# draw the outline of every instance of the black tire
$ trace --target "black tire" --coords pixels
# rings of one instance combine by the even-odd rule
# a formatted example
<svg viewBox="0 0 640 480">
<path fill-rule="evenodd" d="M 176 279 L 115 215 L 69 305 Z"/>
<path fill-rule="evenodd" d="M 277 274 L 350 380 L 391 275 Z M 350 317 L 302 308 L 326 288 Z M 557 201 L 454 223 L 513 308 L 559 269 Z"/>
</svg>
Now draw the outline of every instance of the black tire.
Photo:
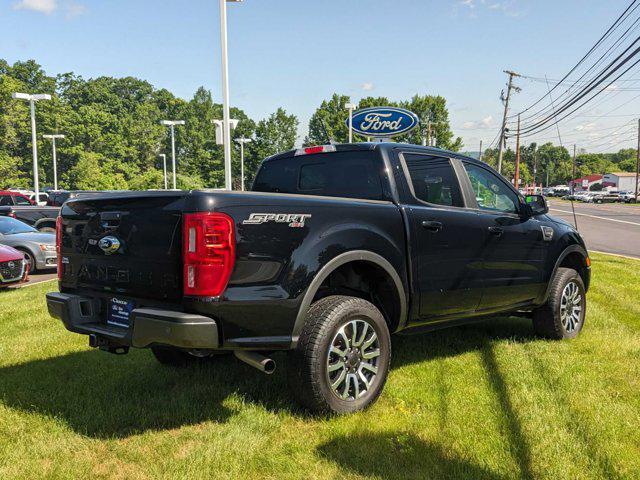
<svg viewBox="0 0 640 480">
<path fill-rule="evenodd" d="M 584 325 L 587 304 L 584 284 L 579 274 L 574 269 L 560 267 L 556 272 L 551 282 L 547 303 L 533 312 L 533 324 L 536 334 L 542 337 L 556 340 L 571 339 L 578 336 Z M 575 295 L 579 300 L 580 311 L 573 317 L 565 315 L 565 304 L 574 305 L 562 296 L 567 295 L 571 296 L 570 292 L 575 286 Z M 575 308 L 571 310 L 576 313 Z"/>
<path fill-rule="evenodd" d="M 187 367 L 191 365 L 208 361 L 215 357 L 228 354 L 230 352 L 207 352 L 203 351 L 202 355 L 196 354 L 190 352 L 168 347 L 152 346 L 151 350 L 158 362 L 164 365 L 181 368 Z"/>
<path fill-rule="evenodd" d="M 388 374 L 391 357 L 391 341 L 388 327 L 382 314 L 373 304 L 360 298 L 345 296 L 330 296 L 317 301 L 309 308 L 304 326 L 295 350 L 289 351 L 288 374 L 291 391 L 305 408 L 315 412 L 345 414 L 365 409 L 377 399 L 383 388 Z M 331 345 L 341 348 L 345 356 L 338 355 L 334 349 L 330 354 Z M 330 362 L 334 365 L 343 364 L 342 368 L 329 372 Z M 348 340 L 347 336 L 352 335 L 355 324 L 356 341 Z M 337 385 L 335 392 L 331 382 Z M 335 383 L 343 378 L 342 383 Z M 376 369 L 375 374 L 370 368 Z"/>
<path fill-rule="evenodd" d="M 25 249 L 17 249 L 20 250 L 24 254 L 27 261 L 29 265 L 29 273 L 32 274 L 37 272 L 37 268 L 35 258 L 31 252 Z"/>
</svg>

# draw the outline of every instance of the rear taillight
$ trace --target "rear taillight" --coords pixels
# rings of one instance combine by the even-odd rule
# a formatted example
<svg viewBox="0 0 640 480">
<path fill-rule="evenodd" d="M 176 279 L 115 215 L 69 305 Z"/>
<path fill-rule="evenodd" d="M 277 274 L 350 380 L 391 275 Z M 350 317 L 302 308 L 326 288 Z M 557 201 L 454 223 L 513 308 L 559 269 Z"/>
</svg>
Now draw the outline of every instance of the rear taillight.
<svg viewBox="0 0 640 480">
<path fill-rule="evenodd" d="M 62 231 L 62 217 L 58 216 L 56 219 L 56 242 L 57 264 L 57 275 L 59 280 L 63 279 L 62 278 L 62 258 L 61 253 Z"/>
<path fill-rule="evenodd" d="M 16 218 L 16 214 L 14 212 L 10 212 L 9 211 L 8 216 L 15 219 Z"/>
<path fill-rule="evenodd" d="M 235 243 L 234 226 L 232 218 L 222 213 L 203 212 L 184 215 L 183 230 L 183 276 L 184 296 L 204 296 L 211 297 L 220 296 L 226 288 L 235 263 Z"/>
</svg>

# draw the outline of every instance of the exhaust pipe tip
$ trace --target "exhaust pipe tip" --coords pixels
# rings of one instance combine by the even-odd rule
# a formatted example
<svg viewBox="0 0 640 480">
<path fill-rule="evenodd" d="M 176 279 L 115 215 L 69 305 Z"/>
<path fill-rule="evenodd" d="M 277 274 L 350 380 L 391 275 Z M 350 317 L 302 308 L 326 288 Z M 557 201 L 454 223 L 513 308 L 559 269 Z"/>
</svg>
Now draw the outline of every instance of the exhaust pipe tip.
<svg viewBox="0 0 640 480">
<path fill-rule="evenodd" d="M 276 362 L 270 358 L 266 358 L 263 365 L 264 365 L 264 373 L 265 373 L 269 375 L 274 373 L 276 369 Z"/>
<path fill-rule="evenodd" d="M 238 350 L 234 351 L 234 355 L 240 360 L 249 365 L 269 375 L 274 373 L 276 369 L 276 362 L 272 359 L 264 356 L 256 352 L 252 351 L 246 351 Z"/>
</svg>

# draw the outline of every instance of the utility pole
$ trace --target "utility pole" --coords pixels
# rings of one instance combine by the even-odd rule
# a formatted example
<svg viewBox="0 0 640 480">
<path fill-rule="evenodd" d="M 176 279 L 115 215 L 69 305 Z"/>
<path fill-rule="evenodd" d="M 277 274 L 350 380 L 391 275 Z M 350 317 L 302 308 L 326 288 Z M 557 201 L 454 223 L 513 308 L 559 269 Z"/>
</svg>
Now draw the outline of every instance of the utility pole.
<svg viewBox="0 0 640 480">
<path fill-rule="evenodd" d="M 519 182 L 520 160 L 520 115 L 518 115 L 517 133 L 516 146 L 516 162 L 515 166 L 514 185 L 517 190 L 519 190 Z"/>
<path fill-rule="evenodd" d="M 571 195 L 573 195 L 575 191 L 575 185 L 576 165 L 576 146 L 574 143 L 573 148 L 573 155 L 572 170 L 571 191 Z"/>
<path fill-rule="evenodd" d="M 482 160 L 483 148 L 483 142 L 484 141 L 480 140 L 479 153 L 479 158 L 477 158 L 481 161 Z"/>
<path fill-rule="evenodd" d="M 635 181 L 636 179 L 635 197 L 635 201 L 638 202 L 639 187 L 640 167 L 640 118 L 638 121 L 638 142 L 637 155 L 636 170 L 636 174 Z"/>
<path fill-rule="evenodd" d="M 501 97 L 504 103 L 504 108 L 503 119 L 500 134 L 499 144 L 498 149 L 498 172 L 501 173 L 502 162 L 503 156 L 503 151 L 504 145 L 506 141 L 506 123 L 508 111 L 509 102 L 511 94 L 512 89 L 518 92 L 521 90 L 519 87 L 513 85 L 513 77 L 519 77 L 520 75 L 512 71 L 505 71 L 503 72 L 509 75 L 508 85 L 506 97 L 504 96 L 504 92 L 502 92 Z"/>
<path fill-rule="evenodd" d="M 537 190 L 537 182 L 536 184 L 537 178 L 537 152 L 535 149 L 533 153 L 534 159 L 533 179 L 534 190 L 533 194 L 536 194 Z"/>
</svg>

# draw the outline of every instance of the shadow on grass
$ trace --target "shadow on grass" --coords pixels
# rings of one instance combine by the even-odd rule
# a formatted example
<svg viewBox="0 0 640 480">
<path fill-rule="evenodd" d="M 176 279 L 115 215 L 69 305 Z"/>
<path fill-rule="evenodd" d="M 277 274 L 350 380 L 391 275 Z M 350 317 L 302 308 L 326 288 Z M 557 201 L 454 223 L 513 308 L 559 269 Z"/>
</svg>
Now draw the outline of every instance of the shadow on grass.
<svg viewBox="0 0 640 480">
<path fill-rule="evenodd" d="M 426 442 L 413 434 L 400 433 L 366 433 L 337 437 L 318 447 L 317 453 L 320 457 L 335 463 L 344 469 L 363 476 L 372 476 L 392 480 L 419 479 L 450 479 L 463 480 L 500 479 L 504 478 L 479 465 L 476 465 L 465 459 L 454 457 L 440 446 Z"/>
<path fill-rule="evenodd" d="M 127 356 L 116 356 L 91 350 L 0 368 L 0 401 L 10 407 L 61 419 L 78 433 L 98 438 L 123 437 L 149 430 L 169 429 L 208 421 L 223 422 L 236 413 L 228 397 L 238 395 L 244 402 L 264 407 L 268 410 L 312 417 L 300 411 L 288 391 L 285 372 L 286 356 L 276 353 L 279 368 L 275 375 L 267 376 L 241 363 L 231 356 L 215 357 L 212 361 L 186 369 L 173 369 L 159 365 L 148 351 L 133 351 Z M 466 351 L 483 349 L 494 340 L 510 338 L 523 342 L 534 338 L 529 320 L 513 318 L 493 319 L 477 324 L 413 336 L 394 336 L 394 366 L 458 355 Z M 504 409 L 512 408 L 504 399 L 504 385 L 492 382 Z M 511 430 L 516 430 L 516 425 L 509 421 Z"/>
<path fill-rule="evenodd" d="M 520 343 L 527 343 L 537 339 L 534 333 L 530 319 L 521 317 L 492 317 L 463 326 L 438 330 L 421 334 L 409 335 L 397 335 L 393 337 L 393 352 L 392 367 L 398 367 L 423 361 L 460 355 L 470 351 L 479 351 L 492 341 L 511 340 Z"/>
<path fill-rule="evenodd" d="M 126 356 L 116 356 L 94 350 L 73 353 L 56 357 L 0 368 L 0 401 L 10 407 L 62 419 L 77 433 L 99 438 L 123 437 L 149 430 L 169 429 L 209 421 L 224 422 L 236 411 L 224 401 L 234 394 L 238 394 L 246 401 L 275 410 L 288 410 L 294 406 L 287 394 L 285 376 L 281 374 L 269 377 L 239 362 L 232 356 L 216 357 L 211 361 L 183 369 L 175 369 L 158 364 L 149 351 L 135 351 Z"/>
</svg>

